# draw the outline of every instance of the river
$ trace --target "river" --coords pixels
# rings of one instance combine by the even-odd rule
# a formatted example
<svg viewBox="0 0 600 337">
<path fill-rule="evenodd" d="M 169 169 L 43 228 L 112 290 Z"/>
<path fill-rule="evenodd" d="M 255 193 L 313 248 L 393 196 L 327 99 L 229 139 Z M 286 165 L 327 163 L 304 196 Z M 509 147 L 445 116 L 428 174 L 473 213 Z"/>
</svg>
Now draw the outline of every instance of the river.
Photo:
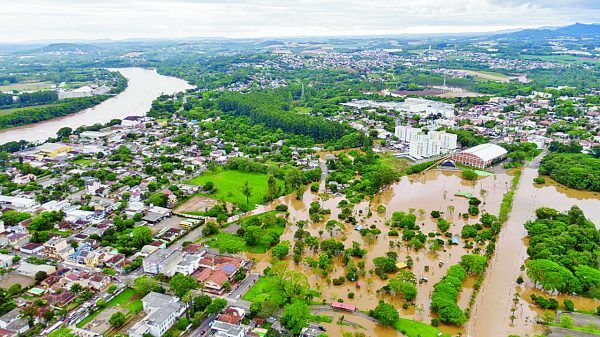
<svg viewBox="0 0 600 337">
<path fill-rule="evenodd" d="M 31 142 L 37 142 L 44 141 L 50 137 L 55 137 L 58 130 L 63 127 L 70 127 L 74 129 L 83 125 L 91 125 L 97 123 L 106 123 L 113 119 L 121 119 L 128 116 L 144 116 L 150 108 L 153 100 L 162 94 L 173 94 L 193 87 L 185 81 L 178 78 L 160 75 L 156 70 L 137 68 L 128 68 L 110 69 L 119 72 L 128 79 L 128 87 L 120 94 L 103 102 L 97 106 L 72 114 L 41 122 L 0 131 L 0 144 L 12 141 L 25 140 Z"/>
</svg>

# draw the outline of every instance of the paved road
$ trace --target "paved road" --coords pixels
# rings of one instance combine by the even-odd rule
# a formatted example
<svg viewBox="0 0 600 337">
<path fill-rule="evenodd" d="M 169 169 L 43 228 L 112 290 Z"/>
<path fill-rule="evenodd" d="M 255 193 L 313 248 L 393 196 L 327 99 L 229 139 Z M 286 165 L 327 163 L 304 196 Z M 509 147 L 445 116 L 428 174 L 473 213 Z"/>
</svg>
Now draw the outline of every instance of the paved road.
<svg viewBox="0 0 600 337">
<path fill-rule="evenodd" d="M 210 324 L 216 319 L 216 315 L 212 315 L 206 318 L 199 327 L 193 330 L 189 333 L 189 337 L 203 337 L 207 335 L 210 330 Z"/>
<path fill-rule="evenodd" d="M 227 297 L 231 299 L 238 299 L 242 297 L 248 290 L 260 277 L 261 276 L 255 273 L 250 273 L 246 278 L 235 290 L 230 293 Z"/>
</svg>

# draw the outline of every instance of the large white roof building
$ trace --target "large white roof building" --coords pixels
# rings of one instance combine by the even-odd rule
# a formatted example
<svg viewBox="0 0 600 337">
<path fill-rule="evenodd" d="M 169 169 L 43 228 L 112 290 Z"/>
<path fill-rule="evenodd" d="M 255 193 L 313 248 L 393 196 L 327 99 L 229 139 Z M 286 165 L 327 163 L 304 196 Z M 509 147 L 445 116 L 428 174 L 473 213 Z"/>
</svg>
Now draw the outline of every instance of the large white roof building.
<svg viewBox="0 0 600 337">
<path fill-rule="evenodd" d="M 507 150 L 500 146 L 492 143 L 484 143 L 452 155 L 454 160 L 466 165 L 478 168 L 484 168 L 503 159 L 507 155 Z"/>
</svg>

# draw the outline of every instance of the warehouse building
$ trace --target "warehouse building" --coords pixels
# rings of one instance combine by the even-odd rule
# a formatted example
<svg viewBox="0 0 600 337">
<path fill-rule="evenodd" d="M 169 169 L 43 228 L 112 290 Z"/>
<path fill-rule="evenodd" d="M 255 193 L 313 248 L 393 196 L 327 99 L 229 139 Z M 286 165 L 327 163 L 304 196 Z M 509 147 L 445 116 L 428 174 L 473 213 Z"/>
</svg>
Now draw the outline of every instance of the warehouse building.
<svg viewBox="0 0 600 337">
<path fill-rule="evenodd" d="M 460 152 L 453 155 L 452 159 L 462 164 L 473 167 L 482 169 L 498 162 L 504 159 L 507 153 L 506 149 L 495 144 L 489 143 L 485 143 Z"/>
</svg>

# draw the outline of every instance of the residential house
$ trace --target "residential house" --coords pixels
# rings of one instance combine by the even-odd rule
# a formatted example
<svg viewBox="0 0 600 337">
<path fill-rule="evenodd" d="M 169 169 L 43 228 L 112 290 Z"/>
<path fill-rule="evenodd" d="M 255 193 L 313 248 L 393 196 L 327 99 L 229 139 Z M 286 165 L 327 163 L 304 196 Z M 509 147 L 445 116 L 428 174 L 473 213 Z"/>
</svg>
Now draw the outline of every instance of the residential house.
<svg viewBox="0 0 600 337">
<path fill-rule="evenodd" d="M 175 324 L 176 320 L 185 312 L 186 307 L 175 297 L 154 292 L 151 292 L 142 299 L 143 309 L 147 315 L 140 321 L 130 328 L 127 332 L 130 337 L 143 337 L 149 334 L 155 337 L 160 337 Z"/>
</svg>

